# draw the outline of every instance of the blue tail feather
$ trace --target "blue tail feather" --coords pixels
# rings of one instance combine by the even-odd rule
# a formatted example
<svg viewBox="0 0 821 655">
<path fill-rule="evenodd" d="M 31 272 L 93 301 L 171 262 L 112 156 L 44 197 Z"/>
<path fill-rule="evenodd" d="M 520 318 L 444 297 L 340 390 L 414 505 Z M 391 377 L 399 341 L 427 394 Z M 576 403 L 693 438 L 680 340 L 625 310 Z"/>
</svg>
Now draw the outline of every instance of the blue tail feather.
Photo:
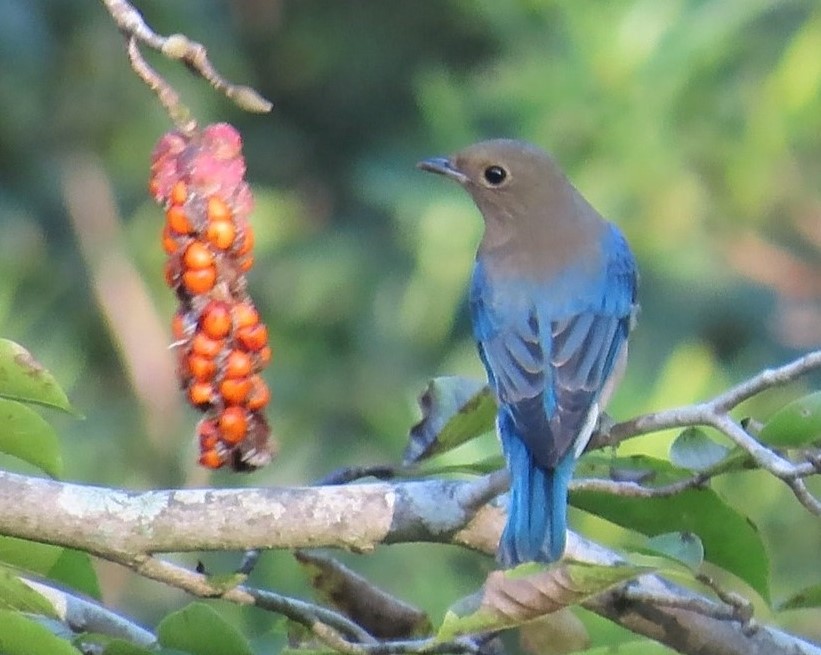
<svg viewBox="0 0 821 655">
<path fill-rule="evenodd" d="M 498 559 L 503 566 L 510 567 L 527 561 L 552 562 L 560 559 L 565 549 L 566 535 L 567 492 L 575 465 L 575 454 L 572 449 L 561 458 L 555 469 L 544 469 L 537 465 L 523 442 L 514 434 L 506 434 L 502 429 L 502 438 L 510 469 L 511 485 L 507 521 L 499 546 Z"/>
</svg>

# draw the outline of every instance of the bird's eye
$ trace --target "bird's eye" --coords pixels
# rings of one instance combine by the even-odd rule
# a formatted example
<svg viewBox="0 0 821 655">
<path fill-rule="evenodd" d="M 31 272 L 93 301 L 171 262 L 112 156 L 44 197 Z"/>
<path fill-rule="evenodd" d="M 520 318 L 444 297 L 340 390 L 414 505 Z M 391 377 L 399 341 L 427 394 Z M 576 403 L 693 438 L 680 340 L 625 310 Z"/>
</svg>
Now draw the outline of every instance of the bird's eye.
<svg viewBox="0 0 821 655">
<path fill-rule="evenodd" d="M 494 186 L 499 186 L 507 179 L 507 171 L 499 165 L 491 165 L 484 170 L 484 178 L 489 185 Z"/>
</svg>

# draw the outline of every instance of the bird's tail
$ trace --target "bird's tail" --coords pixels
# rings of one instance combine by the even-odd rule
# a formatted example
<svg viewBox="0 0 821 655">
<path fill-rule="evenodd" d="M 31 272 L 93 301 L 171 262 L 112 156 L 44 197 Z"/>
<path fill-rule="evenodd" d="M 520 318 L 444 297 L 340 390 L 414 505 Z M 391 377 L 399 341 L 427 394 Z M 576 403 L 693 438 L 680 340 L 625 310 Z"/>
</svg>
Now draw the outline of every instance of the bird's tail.
<svg viewBox="0 0 821 655">
<path fill-rule="evenodd" d="M 502 435 L 510 471 L 511 483 L 507 522 L 499 544 L 498 559 L 503 566 L 510 567 L 527 561 L 554 562 L 561 558 L 565 548 L 566 538 L 566 518 L 568 486 L 575 466 L 575 454 L 572 449 L 561 458 L 554 469 L 546 469 L 537 465 L 522 440 L 515 435 Z"/>
</svg>

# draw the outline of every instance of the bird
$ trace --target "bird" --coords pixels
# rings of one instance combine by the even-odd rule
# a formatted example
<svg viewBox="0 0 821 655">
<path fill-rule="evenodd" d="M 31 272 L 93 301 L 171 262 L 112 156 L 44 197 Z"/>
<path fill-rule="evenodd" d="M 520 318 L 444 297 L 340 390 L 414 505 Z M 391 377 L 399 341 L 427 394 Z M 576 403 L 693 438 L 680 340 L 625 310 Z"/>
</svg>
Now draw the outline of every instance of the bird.
<svg viewBox="0 0 821 655">
<path fill-rule="evenodd" d="M 547 152 L 527 141 L 498 139 L 476 143 L 450 156 L 425 159 L 416 166 L 455 181 L 469 193 L 485 221 L 471 276 L 469 298 L 473 335 L 497 404 L 496 426 L 509 471 L 510 491 L 507 518 L 496 557 L 505 569 L 527 562 L 554 563 L 562 558 L 566 546 L 568 489 L 577 459 L 585 449 L 601 413 L 626 367 L 628 337 L 636 318 L 638 273 L 635 259 L 623 234 L 588 203 Z"/>
</svg>

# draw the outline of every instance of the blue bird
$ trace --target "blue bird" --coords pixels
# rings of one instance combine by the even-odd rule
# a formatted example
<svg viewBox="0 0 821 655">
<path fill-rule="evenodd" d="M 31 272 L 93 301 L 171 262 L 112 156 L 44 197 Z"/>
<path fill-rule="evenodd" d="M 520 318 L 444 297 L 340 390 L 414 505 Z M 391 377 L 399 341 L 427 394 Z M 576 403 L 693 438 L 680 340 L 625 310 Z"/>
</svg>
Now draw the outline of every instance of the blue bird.
<svg viewBox="0 0 821 655">
<path fill-rule="evenodd" d="M 497 556 L 506 568 L 527 561 L 554 562 L 562 557 L 566 543 L 567 492 L 577 457 L 585 450 L 597 420 L 625 367 L 628 337 L 636 311 L 637 270 L 633 256 L 621 231 L 601 217 L 568 180 L 548 154 L 531 144 L 513 140 L 494 140 L 477 143 L 447 158 L 441 157 L 421 161 L 418 167 L 454 179 L 470 194 L 484 217 L 485 231 L 477 252 L 470 288 L 470 306 L 475 340 L 498 404 L 497 427 L 510 474 L 511 488 L 508 515 Z"/>
</svg>

